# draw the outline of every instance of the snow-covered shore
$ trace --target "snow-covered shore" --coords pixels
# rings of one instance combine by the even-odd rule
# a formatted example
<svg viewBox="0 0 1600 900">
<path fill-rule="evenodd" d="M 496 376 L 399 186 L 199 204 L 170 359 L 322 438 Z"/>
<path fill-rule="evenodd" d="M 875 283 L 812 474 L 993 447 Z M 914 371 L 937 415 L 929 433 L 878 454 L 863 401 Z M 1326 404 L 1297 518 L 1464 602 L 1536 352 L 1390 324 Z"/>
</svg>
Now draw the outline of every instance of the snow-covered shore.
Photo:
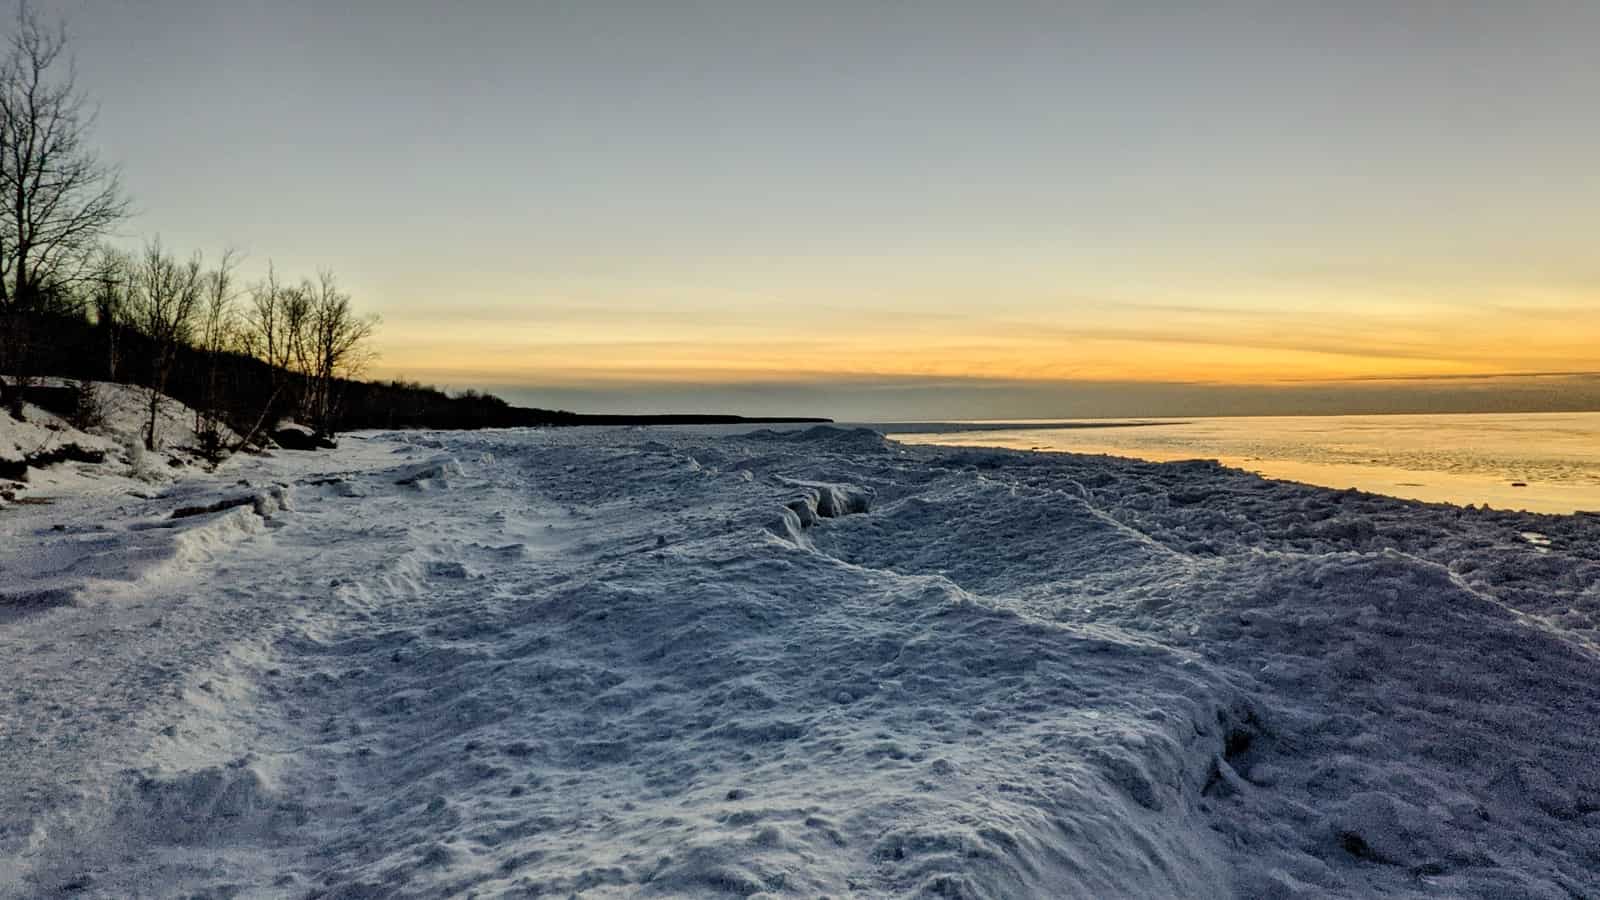
<svg viewBox="0 0 1600 900">
<path fill-rule="evenodd" d="M 1256 897 L 1398 896 L 1569 897 L 1600 894 L 1600 519 L 1467 510 L 1273 482 L 1204 462 L 1153 464 L 1111 458 L 899 446 L 863 430 L 736 434 L 636 429 L 361 435 L 328 454 L 280 454 L 138 493 L 39 488 L 40 503 L 0 512 L 0 896 L 183 897 L 685 896 Z"/>
</svg>

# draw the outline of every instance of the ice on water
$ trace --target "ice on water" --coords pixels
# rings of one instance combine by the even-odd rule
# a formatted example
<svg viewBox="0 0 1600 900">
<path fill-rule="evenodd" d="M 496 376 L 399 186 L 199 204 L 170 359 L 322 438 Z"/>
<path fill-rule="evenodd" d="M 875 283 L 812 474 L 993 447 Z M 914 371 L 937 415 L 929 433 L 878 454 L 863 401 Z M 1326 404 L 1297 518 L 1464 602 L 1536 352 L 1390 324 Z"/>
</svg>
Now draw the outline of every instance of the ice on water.
<svg viewBox="0 0 1600 900">
<path fill-rule="evenodd" d="M 1248 417 L 1142 420 L 1120 427 L 1102 420 L 1065 424 L 1090 427 L 1059 427 L 1064 423 L 882 426 L 895 437 L 908 442 L 1110 454 L 1159 461 L 1211 458 L 1271 477 L 1338 488 L 1351 488 L 1424 501 L 1559 513 L 1600 509 L 1600 412 L 1574 413 Z"/>
</svg>

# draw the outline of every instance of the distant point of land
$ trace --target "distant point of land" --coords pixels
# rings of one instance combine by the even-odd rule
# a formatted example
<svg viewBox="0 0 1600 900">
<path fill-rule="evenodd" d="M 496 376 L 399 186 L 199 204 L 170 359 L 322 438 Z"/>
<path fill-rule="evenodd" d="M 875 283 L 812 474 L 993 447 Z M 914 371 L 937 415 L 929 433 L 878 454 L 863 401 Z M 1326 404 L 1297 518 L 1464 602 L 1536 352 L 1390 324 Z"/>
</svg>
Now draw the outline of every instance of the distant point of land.
<svg viewBox="0 0 1600 900">
<path fill-rule="evenodd" d="M 834 419 L 818 417 L 750 417 L 735 415 L 656 414 L 586 414 L 523 408 L 512 408 L 517 412 L 524 412 L 544 420 L 528 424 L 567 426 L 708 425 L 771 424 L 832 424 Z"/>
</svg>

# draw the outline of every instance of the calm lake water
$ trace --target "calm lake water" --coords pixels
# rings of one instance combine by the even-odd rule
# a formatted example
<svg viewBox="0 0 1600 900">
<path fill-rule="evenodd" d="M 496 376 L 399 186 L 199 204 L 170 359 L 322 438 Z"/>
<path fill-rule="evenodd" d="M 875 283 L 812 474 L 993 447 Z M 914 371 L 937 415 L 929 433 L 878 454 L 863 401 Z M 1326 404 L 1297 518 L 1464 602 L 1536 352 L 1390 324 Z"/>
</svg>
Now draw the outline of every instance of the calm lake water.
<svg viewBox="0 0 1600 900">
<path fill-rule="evenodd" d="M 1157 461 L 1208 458 L 1275 478 L 1339 488 L 1350 488 L 1420 500 L 1558 513 L 1600 509 L 1600 413 L 1550 413 L 1546 414 L 1487 414 L 1147 419 L 1108 424 L 1105 420 L 880 426 L 892 438 L 908 443 L 985 446 L 1128 456 Z"/>
</svg>

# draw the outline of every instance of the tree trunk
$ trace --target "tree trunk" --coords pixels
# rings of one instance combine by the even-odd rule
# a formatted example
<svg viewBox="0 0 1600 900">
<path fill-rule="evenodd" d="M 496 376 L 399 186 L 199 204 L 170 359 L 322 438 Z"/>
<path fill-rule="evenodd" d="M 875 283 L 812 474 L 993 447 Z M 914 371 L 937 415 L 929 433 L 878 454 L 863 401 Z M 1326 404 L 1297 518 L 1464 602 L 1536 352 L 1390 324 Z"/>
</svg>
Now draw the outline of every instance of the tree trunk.
<svg viewBox="0 0 1600 900">
<path fill-rule="evenodd" d="M 113 382 L 117 381 L 118 355 L 118 325 L 114 323 L 107 325 L 106 332 L 107 356 L 107 380 Z"/>
<path fill-rule="evenodd" d="M 156 450 L 156 429 L 161 397 L 159 390 L 151 386 L 149 399 L 147 424 L 145 430 L 145 443 L 146 449 L 152 451 Z"/>
<path fill-rule="evenodd" d="M 0 358 L 4 359 L 11 376 L 9 385 L 3 384 L 4 378 L 0 375 L 0 396 L 4 397 L 5 405 L 12 418 L 18 421 L 24 421 L 24 396 L 30 381 L 29 324 L 26 316 L 14 309 L 4 317 L 4 333 L 0 335 Z"/>
</svg>

